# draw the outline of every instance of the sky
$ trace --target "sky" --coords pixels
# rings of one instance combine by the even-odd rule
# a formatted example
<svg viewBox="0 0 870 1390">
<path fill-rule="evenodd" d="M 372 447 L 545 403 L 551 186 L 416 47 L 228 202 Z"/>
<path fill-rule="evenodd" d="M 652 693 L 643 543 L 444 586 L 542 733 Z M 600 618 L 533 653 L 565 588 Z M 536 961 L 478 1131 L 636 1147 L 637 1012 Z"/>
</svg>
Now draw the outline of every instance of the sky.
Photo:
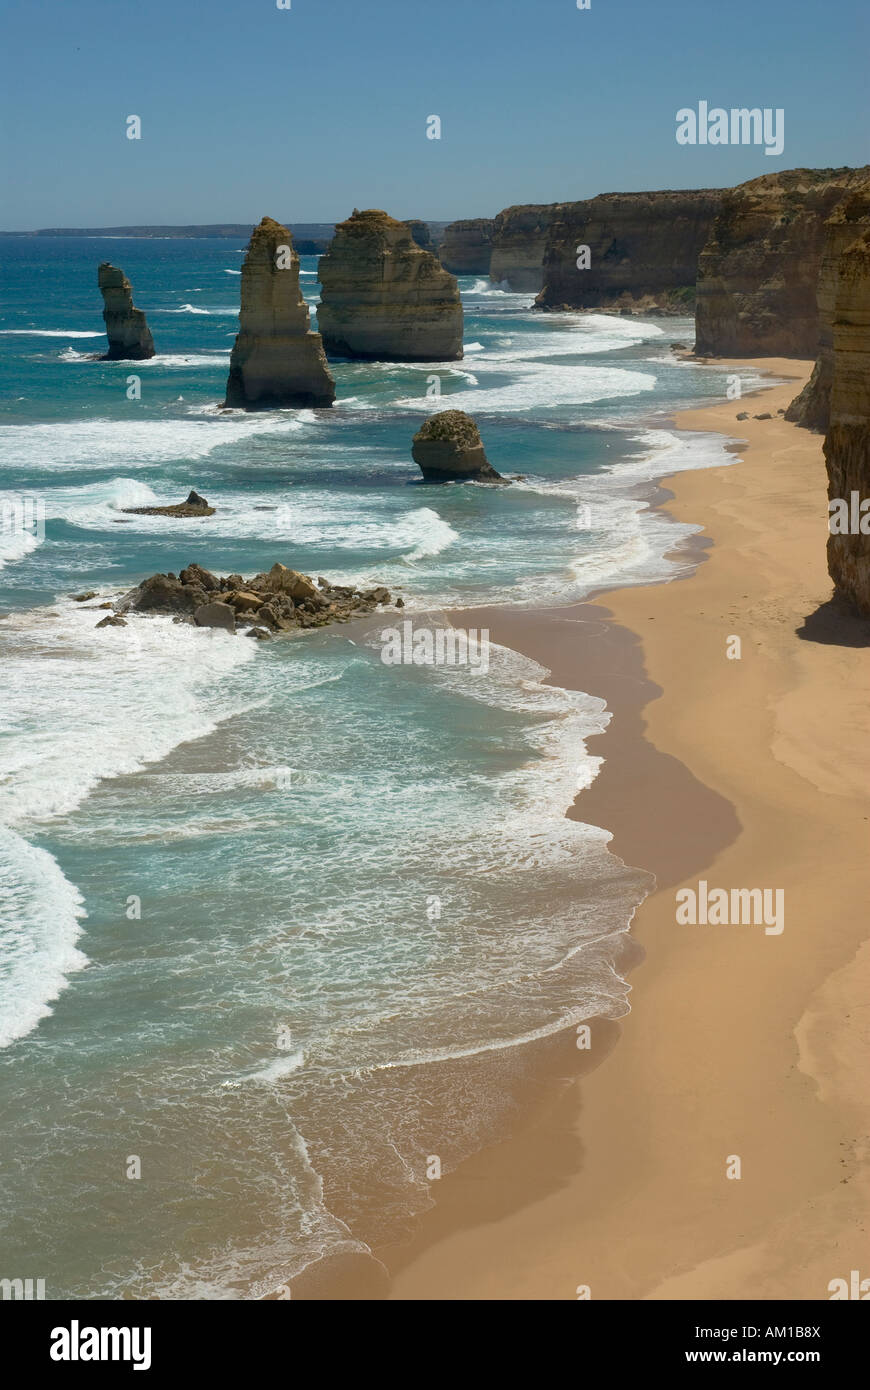
<svg viewBox="0 0 870 1390">
<path fill-rule="evenodd" d="M 1 0 L 0 5 L 0 225 L 4 230 L 162 223 L 256 222 L 265 213 L 292 222 L 340 221 L 356 207 L 382 207 L 396 217 L 438 220 L 492 215 L 510 204 L 574 200 L 609 191 L 729 186 L 777 169 L 870 163 L 870 102 L 867 79 L 870 27 L 868 0 L 592 0 L 585 11 L 573 0 L 291 0 L 291 9 L 278 9 L 278 0 Z M 678 145 L 675 112 L 704 100 L 712 106 L 783 108 L 786 139 L 781 157 L 766 157 L 763 146 Z M 141 140 L 126 138 L 130 115 L 141 117 Z M 441 139 L 427 139 L 427 118 L 440 117 Z"/>
</svg>

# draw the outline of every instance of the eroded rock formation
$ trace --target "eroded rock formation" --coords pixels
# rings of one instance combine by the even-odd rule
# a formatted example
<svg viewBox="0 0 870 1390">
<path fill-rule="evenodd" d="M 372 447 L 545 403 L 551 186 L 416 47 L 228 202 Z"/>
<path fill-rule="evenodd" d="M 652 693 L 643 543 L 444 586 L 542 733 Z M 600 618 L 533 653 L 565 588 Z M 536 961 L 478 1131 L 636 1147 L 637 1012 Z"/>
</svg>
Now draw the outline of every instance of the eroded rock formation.
<svg viewBox="0 0 870 1390">
<path fill-rule="evenodd" d="M 322 291 L 318 322 L 329 355 L 367 360 L 408 361 L 448 361 L 462 358 L 463 313 L 456 279 L 444 269 L 434 255 L 416 245 L 407 226 L 380 210 L 355 211 L 351 217 L 337 226 L 335 238 L 318 265 Z"/>
<path fill-rule="evenodd" d="M 402 224 L 407 227 L 416 245 L 426 250 L 435 251 L 431 230 L 427 222 L 420 219 L 405 219 Z"/>
<path fill-rule="evenodd" d="M 103 315 L 109 343 L 109 349 L 103 360 L 144 360 L 152 358 L 155 354 L 154 343 L 143 311 L 134 307 L 131 283 L 120 269 L 108 263 L 101 263 L 98 268 L 98 285 L 104 301 Z"/>
<path fill-rule="evenodd" d="M 154 574 L 115 602 L 116 615 L 135 613 L 172 615 L 179 621 L 201 626 L 225 628 L 233 632 L 246 627 L 266 636 L 347 621 L 392 602 L 390 592 L 382 585 L 363 592 L 348 586 L 333 585 L 321 577 L 316 583 L 311 577 L 277 563 L 270 570 L 246 581 L 240 574 L 219 577 L 194 562 L 177 574 Z"/>
<path fill-rule="evenodd" d="M 779 355 L 815 358 L 820 334 L 817 289 L 827 220 L 837 205 L 867 181 L 870 170 L 866 169 L 798 169 L 764 175 L 727 192 L 699 261 L 696 314 L 696 353 L 727 356 Z"/>
<path fill-rule="evenodd" d="M 579 202 L 556 205 L 551 220 L 543 263 L 543 287 L 535 303 L 546 309 L 608 308 L 631 312 L 689 314 L 693 310 L 698 258 L 710 232 L 723 195 L 717 189 L 607 194 Z"/>
<path fill-rule="evenodd" d="M 511 290 L 539 292 L 543 283 L 543 264 L 550 224 L 560 204 L 546 205 L 519 205 L 508 208 L 499 213 L 494 221 L 490 276 L 496 284 L 507 283 Z"/>
<path fill-rule="evenodd" d="M 839 594 L 849 600 L 864 615 L 870 618 L 870 534 L 861 534 L 862 523 L 870 529 L 870 506 L 862 516 L 861 505 L 870 502 L 870 230 L 866 230 L 840 254 L 834 309 L 830 421 L 824 447 L 828 476 L 828 497 L 839 505 L 831 516 L 827 550 L 829 571 Z"/>
<path fill-rule="evenodd" d="M 431 415 L 413 438 L 412 455 L 426 480 L 438 482 L 475 480 L 503 483 L 508 482 L 492 466 L 487 459 L 477 425 L 471 416 L 459 410 L 449 410 Z"/>
<path fill-rule="evenodd" d="M 331 406 L 335 398 L 335 386 L 327 364 L 320 335 L 310 329 L 309 311 L 300 291 L 299 260 L 287 228 L 266 216 L 253 231 L 242 267 L 241 284 L 240 330 L 232 350 L 225 406 L 246 409 Z"/>
<path fill-rule="evenodd" d="M 456 221 L 447 226 L 440 249 L 440 259 L 445 268 L 455 275 L 490 275 L 495 219 L 478 218 Z"/>
<path fill-rule="evenodd" d="M 214 514 L 216 509 L 209 505 L 208 501 L 192 490 L 184 503 L 162 506 L 148 506 L 122 509 L 126 514 L 176 517 L 184 519 L 206 517 Z"/>
<path fill-rule="evenodd" d="M 838 287 L 839 267 L 843 251 L 865 230 L 870 230 L 870 180 L 865 188 L 849 196 L 837 206 L 825 224 L 825 234 L 817 290 L 817 304 L 819 324 L 819 345 L 815 366 L 810 380 L 786 411 L 786 418 L 812 430 L 824 433 L 828 427 L 833 376 L 833 325 Z"/>
</svg>

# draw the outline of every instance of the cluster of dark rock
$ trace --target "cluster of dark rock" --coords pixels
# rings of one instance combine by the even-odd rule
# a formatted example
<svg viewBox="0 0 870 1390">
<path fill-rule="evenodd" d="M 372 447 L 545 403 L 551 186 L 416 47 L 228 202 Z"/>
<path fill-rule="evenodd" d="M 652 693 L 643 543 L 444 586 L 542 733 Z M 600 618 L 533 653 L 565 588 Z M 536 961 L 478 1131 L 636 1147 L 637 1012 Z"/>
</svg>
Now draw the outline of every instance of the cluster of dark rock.
<svg viewBox="0 0 870 1390">
<path fill-rule="evenodd" d="M 275 635 L 324 626 L 364 616 L 380 606 L 394 603 L 389 590 L 381 585 L 364 591 L 331 583 L 320 577 L 316 583 L 311 577 L 277 563 L 268 571 L 246 581 L 239 573 L 220 577 L 193 562 L 178 573 L 152 575 L 113 604 L 114 614 L 98 623 L 98 627 L 126 625 L 127 613 L 170 615 L 177 621 L 201 627 L 218 628 L 234 633 L 245 628 L 249 635 L 265 641 Z M 397 598 L 394 606 L 403 607 L 403 599 Z"/>
</svg>

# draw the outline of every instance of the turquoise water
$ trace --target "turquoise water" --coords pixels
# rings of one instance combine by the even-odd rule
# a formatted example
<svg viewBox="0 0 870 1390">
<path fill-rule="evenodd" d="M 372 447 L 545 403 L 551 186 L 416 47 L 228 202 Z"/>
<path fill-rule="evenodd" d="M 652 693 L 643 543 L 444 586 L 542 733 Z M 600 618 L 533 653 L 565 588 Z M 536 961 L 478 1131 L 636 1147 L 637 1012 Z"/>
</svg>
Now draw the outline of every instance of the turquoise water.
<svg viewBox="0 0 870 1390">
<path fill-rule="evenodd" d="M 45 1277 L 49 1296 L 247 1297 L 275 1286 L 325 1252 L 362 1250 L 403 1233 L 431 1200 L 426 1161 L 436 1153 L 447 1170 L 504 1129 L 514 1112 L 524 1043 L 597 1015 L 621 1016 L 628 991 L 613 965 L 648 876 L 607 854 L 605 832 L 564 819 L 565 807 L 598 770 L 583 741 L 608 723 L 603 700 L 542 685 L 546 672 L 518 654 L 493 647 L 488 671 L 383 664 L 378 623 L 268 644 L 143 618 L 104 632 L 70 596 L 86 588 L 110 597 L 151 573 L 198 561 L 219 572 L 255 573 L 277 560 L 332 581 L 383 582 L 406 599 L 406 616 L 479 602 L 544 604 L 578 599 L 596 585 L 676 573 L 662 555 L 686 529 L 644 511 L 642 485 L 659 474 L 724 461 L 719 437 L 682 436 L 665 425 L 673 407 L 724 393 L 724 372 L 674 361 L 668 343 L 691 338 L 690 323 L 531 313 L 530 298 L 464 278 L 466 359 L 454 365 L 335 364 L 337 408 L 251 416 L 218 412 L 234 335 L 242 248 L 231 241 L 5 240 L 0 347 L 0 506 L 38 505 L 45 534 L 3 530 L 0 539 L 0 1017 L 4 1275 Z M 474 413 L 495 467 L 524 477 L 510 488 L 422 485 L 410 456 L 411 437 L 426 413 L 453 404 Z M 148 364 L 105 363 L 96 267 L 102 258 L 123 266 L 148 317 L 159 355 Z M 180 501 L 193 486 L 219 510 L 206 522 L 123 516 L 122 507 Z M 303 258 L 303 291 L 317 305 L 316 258 Z M 141 400 L 127 399 L 129 376 L 141 378 Z"/>
</svg>

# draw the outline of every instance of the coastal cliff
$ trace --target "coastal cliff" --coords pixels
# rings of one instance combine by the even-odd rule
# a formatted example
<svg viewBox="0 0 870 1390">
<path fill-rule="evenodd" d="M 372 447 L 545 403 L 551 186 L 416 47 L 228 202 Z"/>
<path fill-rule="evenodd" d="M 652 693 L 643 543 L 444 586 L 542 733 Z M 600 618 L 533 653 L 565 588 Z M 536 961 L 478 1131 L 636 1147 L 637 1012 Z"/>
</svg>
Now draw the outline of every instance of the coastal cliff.
<svg viewBox="0 0 870 1390">
<path fill-rule="evenodd" d="M 693 303 L 698 258 L 710 232 L 723 195 L 717 189 L 606 194 L 582 201 L 557 205 L 553 211 L 543 261 L 543 286 L 535 303 L 544 309 L 612 308 L 626 311 L 688 313 Z M 582 258 L 577 253 L 581 247 L 589 247 Z M 578 267 L 578 259 L 585 259 L 589 263 Z"/>
<path fill-rule="evenodd" d="M 103 317 L 106 325 L 109 349 L 103 360 L 147 360 L 155 355 L 154 343 L 143 311 L 134 307 L 131 283 L 120 269 L 108 263 L 101 263 L 98 268 L 98 285 L 104 301 Z"/>
<path fill-rule="evenodd" d="M 764 175 L 727 192 L 699 260 L 696 311 L 696 353 L 706 355 L 815 357 L 819 340 L 817 290 L 825 236 L 825 223 L 839 203 L 867 182 L 869 170 L 865 169 L 798 169 Z"/>
<path fill-rule="evenodd" d="M 839 267 L 843 252 L 866 230 L 870 230 L 870 180 L 866 188 L 846 198 L 826 221 L 824 241 L 817 290 L 817 306 L 819 322 L 819 342 L 816 363 L 810 380 L 786 411 L 786 418 L 812 430 L 824 433 L 828 427 L 833 376 L 833 328 L 839 281 Z"/>
<path fill-rule="evenodd" d="M 287 228 L 266 216 L 253 231 L 242 267 L 241 284 L 240 328 L 231 355 L 225 406 L 246 409 L 331 406 L 335 398 L 335 386 L 326 361 L 320 334 L 310 330 L 309 311 L 300 291 L 299 260 Z"/>
<path fill-rule="evenodd" d="M 456 279 L 444 269 L 435 256 L 415 243 L 408 226 L 380 210 L 354 211 L 352 217 L 337 226 L 335 238 L 318 265 L 323 292 L 317 318 L 326 350 L 331 355 L 366 360 L 409 361 L 444 361 L 462 358 L 463 313 Z"/>
<path fill-rule="evenodd" d="M 559 204 L 514 206 L 501 211 L 494 220 L 490 275 L 491 280 L 498 284 L 507 283 L 511 290 L 539 292 L 543 283 L 543 262 L 551 222 Z"/>
<path fill-rule="evenodd" d="M 445 268 L 455 275 L 490 275 L 495 219 L 476 218 L 457 221 L 447 225 L 440 251 L 440 259 Z"/>
<path fill-rule="evenodd" d="M 870 532 L 870 230 L 865 230 L 839 257 L 833 327 L 832 378 L 829 427 L 824 446 L 827 470 L 829 500 L 841 504 L 831 515 L 827 550 L 829 571 L 839 594 L 851 601 L 863 615 L 870 617 L 870 534 L 861 534 L 862 524 Z M 867 513 L 862 516 L 860 509 L 863 503 Z"/>
<path fill-rule="evenodd" d="M 431 229 L 427 223 L 420 219 L 405 219 L 402 224 L 407 227 L 416 245 L 426 250 L 435 251 Z"/>
</svg>

